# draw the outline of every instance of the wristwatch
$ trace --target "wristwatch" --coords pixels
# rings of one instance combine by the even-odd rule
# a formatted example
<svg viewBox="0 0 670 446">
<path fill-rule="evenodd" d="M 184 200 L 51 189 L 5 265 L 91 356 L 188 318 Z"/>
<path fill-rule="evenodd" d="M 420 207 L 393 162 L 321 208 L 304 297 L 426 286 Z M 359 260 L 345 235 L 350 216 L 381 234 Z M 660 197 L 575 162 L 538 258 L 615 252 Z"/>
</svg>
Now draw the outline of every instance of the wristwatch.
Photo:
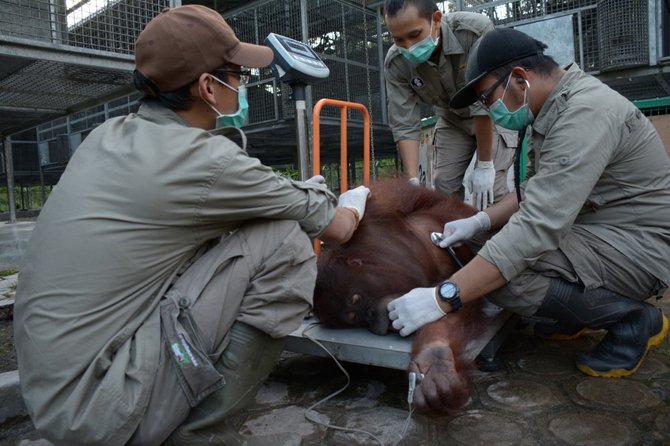
<svg viewBox="0 0 670 446">
<path fill-rule="evenodd" d="M 457 284 L 451 281 L 447 280 L 437 286 L 437 294 L 440 299 L 445 302 L 449 304 L 453 313 L 459 310 L 463 307 L 463 304 L 460 297 L 460 290 Z"/>
</svg>

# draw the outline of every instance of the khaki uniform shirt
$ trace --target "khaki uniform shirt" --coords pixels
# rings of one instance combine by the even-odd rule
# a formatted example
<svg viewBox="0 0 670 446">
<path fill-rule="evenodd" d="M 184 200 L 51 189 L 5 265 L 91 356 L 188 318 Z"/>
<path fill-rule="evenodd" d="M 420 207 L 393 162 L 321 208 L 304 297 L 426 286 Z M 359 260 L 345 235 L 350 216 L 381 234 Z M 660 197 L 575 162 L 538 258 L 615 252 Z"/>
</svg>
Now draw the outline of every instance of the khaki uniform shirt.
<svg viewBox="0 0 670 446">
<path fill-rule="evenodd" d="M 555 250 L 573 225 L 578 225 L 609 244 L 630 259 L 631 264 L 643 269 L 665 284 L 670 282 L 670 160 L 661 141 L 652 124 L 631 102 L 573 64 L 543 106 L 532 126 L 532 135 L 529 142 L 529 178 L 525 185 L 525 199 L 509 221 L 478 253 L 495 265 L 508 281 L 534 263 L 542 253 Z M 579 253 L 566 253 L 587 288 L 599 287 L 597 265 L 582 265 Z"/>
<path fill-rule="evenodd" d="M 441 29 L 442 52 L 437 65 L 429 61 L 419 65 L 413 64 L 405 59 L 395 45 L 390 48 L 385 59 L 385 75 L 387 92 L 389 121 L 395 141 L 406 140 L 419 140 L 420 126 L 420 102 L 432 105 L 435 113 L 456 125 L 460 125 L 461 121 L 476 115 L 488 115 L 478 103 L 462 109 L 450 109 L 448 104 L 452 96 L 466 84 L 465 77 L 466 62 L 472 45 L 482 35 L 494 29 L 492 22 L 485 15 L 468 12 L 456 12 L 443 15 Z"/>
<path fill-rule="evenodd" d="M 217 238 L 256 218 L 297 220 L 310 237 L 319 236 L 335 216 L 336 196 L 319 186 L 287 180 L 275 174 L 228 139 L 187 125 L 176 113 L 159 105 L 143 104 L 137 114 L 110 119 L 92 132 L 78 149 L 41 212 L 23 261 L 15 306 L 15 335 L 21 386 L 27 407 L 36 427 L 52 439 L 68 445 L 123 445 L 133 433 L 146 407 L 157 368 L 161 338 L 158 303 L 166 287 L 181 265 L 207 240 Z"/>
</svg>

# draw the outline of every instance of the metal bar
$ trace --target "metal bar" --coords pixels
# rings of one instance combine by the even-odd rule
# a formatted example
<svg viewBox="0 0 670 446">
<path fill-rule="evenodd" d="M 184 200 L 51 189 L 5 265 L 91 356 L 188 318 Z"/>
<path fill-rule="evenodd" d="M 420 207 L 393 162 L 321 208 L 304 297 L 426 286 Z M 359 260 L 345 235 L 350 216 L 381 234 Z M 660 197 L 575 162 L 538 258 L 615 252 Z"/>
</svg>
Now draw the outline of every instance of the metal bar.
<svg viewBox="0 0 670 446">
<path fill-rule="evenodd" d="M 388 119 L 386 103 L 387 103 L 385 77 L 383 67 L 385 56 L 383 50 L 382 28 L 381 19 L 382 15 L 381 11 L 381 7 L 378 7 L 376 20 L 377 38 L 378 64 L 380 102 L 381 116 L 381 122 L 384 124 L 388 124 Z"/>
<path fill-rule="evenodd" d="M 307 0 L 300 0 L 300 16 L 301 38 L 302 42 L 309 46 L 309 32 L 308 9 Z M 311 85 L 307 85 L 305 88 L 305 101 L 306 105 L 305 112 L 305 120 L 309 120 L 312 114 L 313 94 L 313 90 Z M 308 124 L 305 130 L 306 138 L 305 142 L 307 145 L 310 138 L 309 131 L 309 126 Z"/>
<path fill-rule="evenodd" d="M 580 61 L 579 63 L 580 67 L 584 68 L 584 48 L 582 28 L 582 16 L 581 11 L 577 11 L 578 23 L 578 36 L 579 42 L 578 40 L 580 56 Z"/>
<path fill-rule="evenodd" d="M 30 107 L 22 107 L 12 106 L 0 105 L 0 111 L 5 112 L 11 112 L 22 113 L 29 112 L 33 113 L 54 114 L 59 114 L 63 113 L 63 110 L 59 108 L 59 109 L 36 108 Z"/>
<path fill-rule="evenodd" d="M 670 65 L 660 65 L 652 67 L 650 66 L 632 67 L 634 68 L 616 70 L 600 73 L 598 75 L 598 79 L 604 81 L 638 77 L 661 74 L 664 73 L 670 73 Z"/>
<path fill-rule="evenodd" d="M 353 108 L 359 110 L 363 114 L 364 134 L 363 158 L 364 184 L 368 186 L 370 179 L 370 116 L 368 110 L 363 104 L 332 99 L 324 98 L 316 103 L 313 109 L 312 116 L 312 132 L 313 136 L 312 145 L 312 155 L 313 175 L 320 175 L 320 115 L 321 111 L 324 106 L 332 106 L 341 108 L 341 138 L 340 145 L 341 149 L 340 156 L 340 187 L 342 192 L 347 191 L 347 173 L 346 169 L 347 165 L 347 108 Z M 317 256 L 320 251 L 320 243 L 318 239 L 314 240 L 314 249 Z"/>
<path fill-rule="evenodd" d="M 660 11 L 657 10 L 657 0 L 648 0 L 648 36 L 649 48 L 648 46 L 649 54 L 649 65 L 656 65 L 658 62 L 658 41 L 660 31 L 661 33 L 660 24 Z M 660 4 L 658 8 L 660 10 Z"/>
<path fill-rule="evenodd" d="M 16 215 L 16 205 L 14 189 L 14 179 L 13 158 L 11 146 L 11 138 L 7 137 L 4 142 L 5 162 L 7 189 L 9 212 L 9 223 L 16 223 L 17 220 Z"/>
<path fill-rule="evenodd" d="M 670 95 L 669 97 L 640 100 L 633 101 L 634 105 L 640 109 L 666 107 L 670 106 Z"/>
<path fill-rule="evenodd" d="M 33 59 L 77 65 L 100 69 L 111 69 L 119 71 L 130 72 L 134 71 L 134 56 L 130 55 L 64 45 L 53 43 L 48 43 L 8 36 L 0 34 L 0 56 L 5 55 L 20 58 Z"/>
<path fill-rule="evenodd" d="M 298 161 L 300 172 L 301 181 L 307 180 L 309 175 L 309 162 L 308 145 L 305 109 L 306 105 L 304 99 L 300 100 L 296 100 L 296 128 L 298 140 Z"/>
<path fill-rule="evenodd" d="M 344 192 L 348 190 L 348 176 L 347 167 L 348 163 L 347 144 L 347 106 L 341 108 L 340 113 L 340 169 L 341 173 L 340 184 L 340 193 Z"/>
</svg>

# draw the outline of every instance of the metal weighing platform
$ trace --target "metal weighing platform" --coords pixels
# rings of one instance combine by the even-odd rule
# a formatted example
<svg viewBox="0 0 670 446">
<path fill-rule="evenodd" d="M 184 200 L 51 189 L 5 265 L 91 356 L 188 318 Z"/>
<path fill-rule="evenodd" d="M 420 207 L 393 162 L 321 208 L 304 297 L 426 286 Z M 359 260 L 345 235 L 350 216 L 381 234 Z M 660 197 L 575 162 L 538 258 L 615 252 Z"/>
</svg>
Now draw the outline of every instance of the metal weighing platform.
<svg viewBox="0 0 670 446">
<path fill-rule="evenodd" d="M 410 361 L 413 336 L 405 338 L 396 333 L 390 333 L 384 336 L 375 335 L 365 328 L 336 329 L 312 325 L 319 320 L 312 318 L 306 318 L 298 329 L 289 335 L 285 349 L 294 352 L 326 357 L 327 353 L 318 345 L 303 335 L 306 330 L 308 336 L 319 341 L 339 360 L 349 362 L 403 370 L 407 369 Z M 494 367 L 495 354 L 509 332 L 516 324 L 519 316 L 488 303 L 484 313 L 489 317 L 488 327 L 480 336 L 472 340 L 466 348 L 466 357 L 471 360 L 479 359 L 479 365 L 482 370 L 488 370 L 487 365 Z"/>
</svg>

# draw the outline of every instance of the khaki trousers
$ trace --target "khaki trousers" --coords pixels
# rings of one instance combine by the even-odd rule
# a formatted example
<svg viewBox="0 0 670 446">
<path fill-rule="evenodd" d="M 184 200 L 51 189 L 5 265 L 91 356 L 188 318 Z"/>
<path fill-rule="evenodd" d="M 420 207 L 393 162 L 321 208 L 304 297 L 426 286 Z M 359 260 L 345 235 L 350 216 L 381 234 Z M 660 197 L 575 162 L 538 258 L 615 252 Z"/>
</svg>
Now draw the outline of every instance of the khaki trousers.
<svg viewBox="0 0 670 446">
<path fill-rule="evenodd" d="M 534 315 L 545 297 L 551 278 L 562 278 L 572 283 L 579 283 L 588 290 L 599 288 L 604 288 L 635 300 L 642 301 L 654 296 L 662 296 L 667 286 L 605 242 L 578 225 L 574 225 L 569 233 L 561 242 L 558 249 L 544 253 L 529 267 L 502 287 L 490 293 L 487 298 L 497 305 L 524 316 Z"/>
<path fill-rule="evenodd" d="M 477 147 L 474 131 L 473 119 L 460 120 L 458 125 L 451 120 L 439 117 L 435 127 L 433 138 L 434 152 L 434 175 L 433 182 L 436 190 L 447 194 L 458 193 L 462 199 L 465 191 L 463 184 L 465 173 L 472 159 Z M 513 164 L 517 140 L 517 133 L 494 126 L 493 145 L 493 158 L 496 174 L 494 185 L 494 202 L 499 201 L 509 190 L 507 183 L 507 171 Z"/>
<path fill-rule="evenodd" d="M 211 248 L 182 274 L 167 294 L 176 293 L 191 300 L 189 311 L 207 355 L 213 363 L 218 361 L 229 342 L 229 330 L 234 321 L 240 321 L 262 331 L 275 338 L 284 337 L 298 328 L 311 307 L 316 274 L 316 261 L 311 242 L 295 221 L 263 221 L 246 225 Z M 159 445 L 187 418 L 192 406 L 182 390 L 175 362 L 168 349 L 168 344 L 164 342 L 160 352 L 160 362 L 148 408 L 128 445 Z"/>
</svg>

